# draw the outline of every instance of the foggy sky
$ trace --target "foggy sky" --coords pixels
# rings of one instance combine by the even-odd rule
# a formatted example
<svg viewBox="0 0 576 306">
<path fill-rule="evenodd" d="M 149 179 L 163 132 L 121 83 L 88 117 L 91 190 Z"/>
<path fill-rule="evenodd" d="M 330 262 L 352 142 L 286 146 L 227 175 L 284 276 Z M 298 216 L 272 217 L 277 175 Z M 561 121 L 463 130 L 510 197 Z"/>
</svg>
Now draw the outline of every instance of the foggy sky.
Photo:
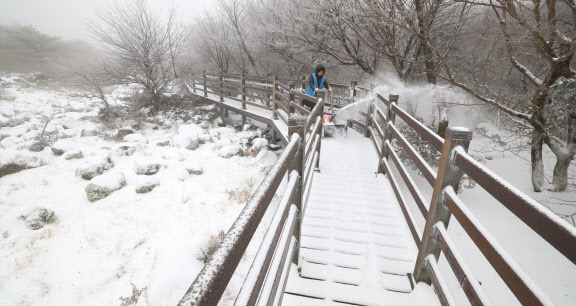
<svg viewBox="0 0 576 306">
<path fill-rule="evenodd" d="M 47 34 L 59 36 L 69 40 L 76 39 L 91 40 L 90 35 L 87 30 L 85 24 L 88 19 L 94 19 L 96 10 L 105 8 L 107 4 L 114 3 L 112 0 L 0 0 L 0 23 L 5 24 L 12 24 L 31 25 L 35 26 L 38 30 Z M 147 0 L 148 4 L 155 10 L 163 12 L 167 12 L 174 2 L 174 6 L 178 8 L 178 15 L 183 19 L 188 20 L 202 15 L 205 10 L 209 10 L 216 5 L 215 0 Z M 128 0 L 118 0 L 119 4 Z"/>
</svg>

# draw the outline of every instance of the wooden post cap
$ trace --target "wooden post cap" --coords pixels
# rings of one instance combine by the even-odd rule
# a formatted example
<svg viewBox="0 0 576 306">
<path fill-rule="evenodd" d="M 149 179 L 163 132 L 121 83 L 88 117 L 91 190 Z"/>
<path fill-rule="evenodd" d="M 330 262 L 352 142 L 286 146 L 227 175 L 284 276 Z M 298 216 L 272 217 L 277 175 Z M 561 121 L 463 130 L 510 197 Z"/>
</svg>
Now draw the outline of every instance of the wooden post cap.
<svg viewBox="0 0 576 306">
<path fill-rule="evenodd" d="M 399 95 L 390 94 L 389 97 L 389 101 L 392 102 L 398 102 L 399 99 Z"/>
<path fill-rule="evenodd" d="M 445 136 L 454 140 L 472 140 L 473 132 L 467 128 L 463 127 L 448 127 L 445 133 Z"/>
</svg>

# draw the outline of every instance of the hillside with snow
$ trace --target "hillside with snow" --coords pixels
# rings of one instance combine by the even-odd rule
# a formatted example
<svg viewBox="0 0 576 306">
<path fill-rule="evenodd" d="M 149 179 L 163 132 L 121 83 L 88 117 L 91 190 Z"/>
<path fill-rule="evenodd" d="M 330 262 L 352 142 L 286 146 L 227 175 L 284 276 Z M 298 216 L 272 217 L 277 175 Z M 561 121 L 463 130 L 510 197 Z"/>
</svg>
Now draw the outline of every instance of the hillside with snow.
<svg viewBox="0 0 576 306">
<path fill-rule="evenodd" d="M 131 118 L 118 117 L 112 122 L 102 122 L 98 118 L 99 102 L 60 90 L 47 88 L 31 74 L 11 74 L 1 76 L 0 125 L 0 299 L 0 305 L 127 305 L 139 301 L 144 304 L 163 305 L 176 303 L 203 266 L 202 255 L 209 242 L 221 231 L 226 232 L 278 156 L 269 150 L 261 128 L 248 124 L 236 130 L 233 126 L 219 127 L 215 107 L 210 105 L 182 106 L 186 109 L 167 110 L 156 115 L 138 112 Z M 113 95 L 114 106 L 120 108 L 129 106 L 131 88 L 119 87 Z"/>
</svg>

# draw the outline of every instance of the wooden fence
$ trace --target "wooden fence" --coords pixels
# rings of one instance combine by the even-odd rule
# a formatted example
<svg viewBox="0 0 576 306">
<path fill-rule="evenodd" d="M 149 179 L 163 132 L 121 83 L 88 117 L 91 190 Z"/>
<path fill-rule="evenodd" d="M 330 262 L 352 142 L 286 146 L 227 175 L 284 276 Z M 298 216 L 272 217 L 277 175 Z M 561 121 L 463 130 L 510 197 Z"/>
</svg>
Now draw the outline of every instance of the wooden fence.
<svg viewBox="0 0 576 306">
<path fill-rule="evenodd" d="M 488 299 L 447 232 L 449 220 L 453 214 L 468 235 L 519 301 L 523 304 L 536 305 L 552 304 L 551 300 L 545 295 L 466 207 L 456 194 L 464 174 L 468 176 L 572 262 L 576 265 L 576 229 L 493 173 L 466 153 L 472 137 L 472 132 L 464 128 L 449 128 L 443 139 L 397 105 L 400 96 L 390 94 L 388 99 L 373 91 L 375 87 L 365 88 L 352 81 L 350 85 L 330 84 L 335 89 L 349 91 L 350 96 L 337 103 L 344 105 L 357 99 L 359 91 L 374 98 L 360 120 L 350 120 L 348 124 L 362 131 L 366 137 L 370 137 L 379 156 L 378 171 L 388 177 L 419 251 L 413 275 L 415 280 L 433 284 L 443 305 L 456 305 L 438 266 L 439 255 L 444 254 L 464 293 L 472 305 L 490 305 Z M 280 203 L 237 298 L 236 305 L 280 305 L 290 264 L 298 261 L 301 217 L 305 211 L 312 180 L 320 159 L 322 122 L 326 100 L 323 91 L 315 98 L 304 94 L 306 78 L 298 80 L 274 77 L 270 78 L 233 74 L 211 73 L 204 71 L 192 77 L 191 86 L 185 84 L 189 91 L 206 97 L 210 94 L 218 96 L 220 106 L 271 125 L 280 120 L 287 125 L 286 147 L 283 153 L 226 235 L 220 247 L 202 270 L 181 301 L 179 305 L 216 305 L 225 289 L 282 180 L 286 178 L 288 182 Z M 398 117 L 440 154 L 438 172 L 433 169 L 395 125 Z M 433 189 L 432 199 L 425 199 L 393 146 L 393 142 L 399 145 Z M 419 213 L 426 221 L 424 230 L 419 230 L 405 197 L 410 195 L 417 207 Z M 271 112 L 272 119 L 246 111 L 248 105 Z M 392 169 L 391 160 L 410 194 L 404 194 Z M 318 103 L 311 112 L 301 104 L 302 98 Z M 225 98 L 241 103 L 241 107 L 226 106 Z"/>
<path fill-rule="evenodd" d="M 548 305 L 553 304 L 549 297 L 537 286 L 506 251 L 476 218 L 456 194 L 464 174 L 473 180 L 569 260 L 576 265 L 576 230 L 559 217 L 520 191 L 475 160 L 467 152 L 473 133 L 465 128 L 449 127 L 443 139 L 404 110 L 398 106 L 398 95 L 390 95 L 387 100 L 381 94 L 376 94 L 363 119 L 348 122 L 364 131 L 365 135 L 371 138 L 379 155 L 378 172 L 386 174 L 392 186 L 419 251 L 414 271 L 414 280 L 433 284 L 443 305 L 456 305 L 438 268 L 437 262 L 441 253 L 445 255 L 448 263 L 461 285 L 462 290 L 472 305 L 490 305 L 489 301 L 446 231 L 451 216 L 454 216 L 477 247 L 520 302 L 525 305 Z M 396 126 L 396 118 L 401 119 L 425 141 L 441 154 L 437 172 L 432 168 Z M 392 145 L 393 141 L 399 145 L 433 189 L 432 198 L 426 201 Z M 392 170 L 390 159 L 404 183 L 420 214 L 426 221 L 423 231 L 418 230 L 413 214 L 407 205 L 406 196 L 401 190 L 398 179 Z M 379 105 L 385 105 L 385 110 L 380 109 Z"/>
<path fill-rule="evenodd" d="M 324 92 L 319 92 L 317 98 L 308 96 L 294 90 L 294 81 L 287 86 L 279 82 L 278 78 L 274 78 L 269 83 L 254 77 L 230 75 L 219 75 L 216 81 L 208 81 L 212 76 L 203 73 L 203 83 L 193 82 L 190 91 L 195 92 L 200 84 L 205 97 L 210 93 L 220 95 L 220 104 L 226 103 L 224 99 L 233 99 L 239 94 L 243 109 L 252 102 L 246 101 L 247 89 L 256 89 L 270 94 L 271 98 L 256 96 L 263 104 L 257 106 L 273 112 L 276 120 L 280 119 L 287 124 L 289 139 L 284 151 L 225 236 L 218 249 L 204 267 L 181 300 L 179 305 L 217 305 L 252 238 L 280 185 L 283 180 L 287 180 L 287 187 L 283 190 L 280 203 L 272 218 L 264 238 L 255 256 L 251 267 L 236 300 L 236 305 L 280 305 L 291 263 L 298 263 L 301 219 L 306 207 L 314 174 L 319 164 L 323 113 L 324 107 Z M 315 101 L 316 105 L 311 111 L 294 102 L 296 96 Z M 214 82 L 220 85 L 213 86 Z"/>
</svg>

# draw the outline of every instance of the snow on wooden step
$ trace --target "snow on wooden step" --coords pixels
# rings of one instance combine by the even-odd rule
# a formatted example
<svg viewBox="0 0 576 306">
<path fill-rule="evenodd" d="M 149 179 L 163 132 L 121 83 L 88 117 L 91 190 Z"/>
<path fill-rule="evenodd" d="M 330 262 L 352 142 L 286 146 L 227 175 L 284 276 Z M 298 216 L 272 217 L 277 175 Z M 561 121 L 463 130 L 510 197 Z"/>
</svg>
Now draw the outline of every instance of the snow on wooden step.
<svg viewBox="0 0 576 306">
<path fill-rule="evenodd" d="M 413 272 L 417 252 L 404 218 L 389 182 L 382 176 L 376 176 L 377 157 L 368 138 L 357 137 L 351 142 L 334 139 L 323 139 L 320 163 L 321 172 L 315 174 L 309 198 L 304 208 L 301 232 L 299 270 L 297 266 L 292 265 L 284 296 L 283 305 L 410 305 L 421 304 L 422 300 L 411 298 L 412 288 L 407 274 Z M 435 299 L 432 304 L 437 304 Z"/>
<path fill-rule="evenodd" d="M 327 251 L 308 249 L 302 248 L 300 254 L 303 260 L 314 263 L 327 265 L 330 264 L 341 267 L 346 268 L 355 269 L 359 269 L 363 268 L 366 264 L 366 257 L 359 255 L 345 254 L 331 251 Z"/>
</svg>

